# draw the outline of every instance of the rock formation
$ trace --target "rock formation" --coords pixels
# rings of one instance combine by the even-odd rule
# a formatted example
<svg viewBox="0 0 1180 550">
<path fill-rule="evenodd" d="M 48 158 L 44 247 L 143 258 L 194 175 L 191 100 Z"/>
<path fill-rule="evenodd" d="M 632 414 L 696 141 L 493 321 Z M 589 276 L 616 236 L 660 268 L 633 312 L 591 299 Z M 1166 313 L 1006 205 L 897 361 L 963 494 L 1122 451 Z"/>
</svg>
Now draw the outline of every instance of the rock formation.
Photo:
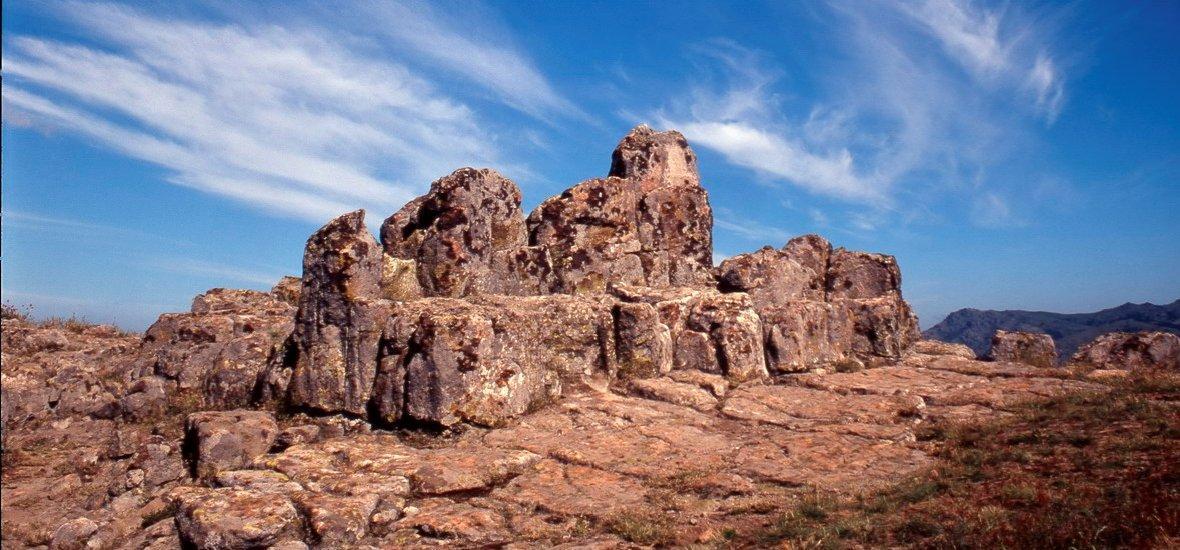
<svg viewBox="0 0 1180 550">
<path fill-rule="evenodd" d="M 1045 368 L 1055 367 L 1057 363 L 1057 353 L 1053 339 L 1049 334 L 1016 331 L 1012 332 L 1000 330 L 993 335 L 990 358 L 995 361 L 1004 361 L 1022 363 Z"/>
<path fill-rule="evenodd" d="M 447 427 L 463 421 L 493 427 L 574 390 L 663 375 L 674 369 L 719 374 L 736 383 L 782 373 L 803 372 L 843 362 L 872 363 L 898 359 L 917 336 L 916 319 L 901 297 L 901 274 L 893 257 L 836 249 L 815 234 L 794 239 L 779 250 L 769 248 L 728 259 L 716 270 L 711 266 L 711 209 L 697 172 L 696 159 L 682 135 L 639 126 L 623 139 L 614 153 L 608 178 L 587 180 L 542 203 L 525 220 L 517 186 L 493 170 L 461 169 L 434 182 L 428 191 L 382 223 L 380 248 L 372 238 L 359 210 L 330 222 L 308 240 L 289 363 L 272 366 L 256 391 L 302 409 L 364 417 L 381 424 L 408 423 Z"/>
<path fill-rule="evenodd" d="M 381 300 L 382 249 L 364 224 L 364 211 L 356 211 L 339 217 L 323 227 L 309 238 L 304 256 L 304 270 L 298 310 L 295 319 L 294 341 L 297 357 L 290 384 L 290 398 L 294 405 L 331 413 L 364 414 L 376 375 L 376 359 L 382 325 L 387 309 Z"/>
<path fill-rule="evenodd" d="M 1082 346 L 1070 359 L 1070 364 L 1099 369 L 1120 369 L 1124 370 L 1146 368 L 1180 371 L 1180 336 L 1170 333 L 1157 331 L 1133 333 L 1116 332 L 1103 335 Z"/>
<path fill-rule="evenodd" d="M 306 241 L 302 278 L 285 278 L 269 292 L 212 290 L 196 298 L 190 313 L 166 314 L 141 338 L 106 327 L 59 327 L 6 317 L 3 326 L 4 546 L 195 548 L 422 546 L 446 542 L 461 546 L 628 544 L 603 529 L 632 515 L 654 513 L 676 524 L 676 546 L 708 543 L 721 524 L 767 502 L 782 510 L 805 485 L 850 495 L 926 469 L 933 459 L 914 435 L 917 422 L 1001 414 L 1025 398 L 1101 387 L 1065 378 L 1059 369 L 977 361 L 965 348 L 918 340 L 917 321 L 902 295 L 900 270 L 892 256 L 844 250 L 813 234 L 712 264 L 712 211 L 684 136 L 640 126 L 619 142 L 606 177 L 581 182 L 524 216 L 517 186 L 492 170 L 459 169 L 383 222 L 377 242 L 359 210 L 331 220 Z M 663 495 L 673 485 L 681 492 L 670 502 Z"/>
</svg>

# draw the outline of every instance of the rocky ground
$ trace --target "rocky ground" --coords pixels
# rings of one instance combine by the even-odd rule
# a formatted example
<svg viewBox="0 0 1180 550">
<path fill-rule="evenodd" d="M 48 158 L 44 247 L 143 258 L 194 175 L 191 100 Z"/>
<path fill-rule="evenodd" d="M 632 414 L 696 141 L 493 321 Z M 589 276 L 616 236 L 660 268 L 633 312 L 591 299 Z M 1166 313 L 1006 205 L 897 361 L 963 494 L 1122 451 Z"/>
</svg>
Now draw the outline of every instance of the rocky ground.
<svg viewBox="0 0 1180 550">
<path fill-rule="evenodd" d="M 1134 464 L 1173 464 L 1176 456 L 1175 377 L 1180 370 L 1180 337 L 1163 333 L 1108 334 L 1079 350 L 1068 367 L 1056 366 L 1053 339 L 1024 332 L 997 333 L 987 362 L 962 345 L 919 340 L 916 317 L 902 296 L 901 270 L 893 256 L 835 248 L 821 236 L 808 235 L 712 264 L 712 210 L 685 137 L 639 126 L 619 142 L 607 177 L 583 181 L 524 215 L 517 186 L 491 169 L 458 169 L 384 221 L 377 241 L 359 210 L 333 219 L 307 239 L 301 278 L 286 277 L 269 292 L 215 289 L 195 297 L 189 312 L 165 314 L 141 336 L 67 319 L 35 322 L 6 306 L 3 323 L 3 543 L 6 548 L 173 548 L 510 547 L 759 546 L 782 542 L 801 544 L 980 546 L 941 527 L 945 514 L 915 525 L 875 516 L 863 504 L 925 479 L 939 489 L 923 494 L 970 512 L 954 495 L 989 494 L 987 471 L 930 481 L 939 472 L 971 471 L 947 462 L 969 456 L 950 447 L 969 440 L 921 436 L 1005 422 L 1014 434 L 1039 421 L 1048 432 L 1073 420 L 1028 417 L 1029 401 L 1085 399 L 1129 404 L 1105 412 L 1127 416 L 1113 435 L 1082 432 L 1104 450 L 1133 435 L 1149 443 L 1130 451 Z M 1163 467 L 1141 508 L 1114 508 L 1048 545 L 1065 546 L 1151 542 L 1175 535 L 1176 470 Z M 993 530 L 1021 532 L 1019 515 L 992 510 Z M 1062 463 L 1022 461 L 1052 475 Z M 1136 526 L 1133 540 L 1104 522 Z M 1003 547 L 1034 541 L 992 537 Z M 1032 502 L 1052 503 L 1033 489 Z M 1102 490 L 1124 486 L 1114 477 Z"/>
<path fill-rule="evenodd" d="M 752 536 L 773 532 L 783 513 L 820 494 L 834 498 L 872 495 L 925 474 L 939 462 L 938 445 L 915 437 L 931 427 L 1010 417 L 1028 401 L 1069 394 L 1108 392 L 1126 376 L 1079 378 L 1072 371 L 968 359 L 954 347 L 924 342 L 894 365 L 851 372 L 818 371 L 732 385 L 722 376 L 686 370 L 567 398 L 500 429 L 467 427 L 442 433 L 376 430 L 359 420 L 254 411 L 203 413 L 186 418 L 183 403 L 173 403 L 156 418 L 110 419 L 78 414 L 111 379 L 105 367 L 133 362 L 140 340 L 105 327 L 41 325 L 17 318 L 4 319 L 6 393 L 19 389 L 11 379 L 46 365 L 74 365 L 71 375 L 94 380 L 89 399 L 64 393 L 48 396 L 55 409 L 68 408 L 59 418 L 27 423 L 5 433 L 3 505 L 4 547 L 175 548 L 182 538 L 206 548 L 385 546 L 485 545 L 626 547 L 635 544 L 758 544 Z M 1176 451 L 1176 434 L 1160 441 Z"/>
</svg>

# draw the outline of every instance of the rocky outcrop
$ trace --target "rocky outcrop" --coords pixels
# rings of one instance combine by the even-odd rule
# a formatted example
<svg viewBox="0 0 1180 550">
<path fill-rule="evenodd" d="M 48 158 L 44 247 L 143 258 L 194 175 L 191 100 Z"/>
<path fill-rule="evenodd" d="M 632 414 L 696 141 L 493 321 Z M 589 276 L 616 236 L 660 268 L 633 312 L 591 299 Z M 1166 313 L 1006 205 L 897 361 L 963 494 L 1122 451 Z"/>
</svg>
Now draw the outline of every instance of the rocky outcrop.
<svg viewBox="0 0 1180 550">
<path fill-rule="evenodd" d="M 507 290 L 533 290 L 532 294 L 540 293 L 540 286 L 527 289 L 512 288 L 505 279 L 512 271 L 508 267 L 514 254 L 527 245 L 527 233 L 521 209 L 521 194 L 516 185 L 493 170 L 464 168 L 434 182 L 427 194 L 412 201 L 381 224 L 381 241 L 388 258 L 413 262 L 413 273 L 424 296 L 459 297 L 481 293 L 503 293 Z M 387 277 L 386 287 L 399 279 Z M 399 266 L 394 271 L 409 270 Z"/>
<path fill-rule="evenodd" d="M 163 314 L 146 332 L 143 338 L 139 375 L 158 378 L 162 381 L 144 380 L 128 394 L 136 397 L 124 398 L 124 409 L 128 414 L 142 416 L 159 407 L 150 397 L 176 392 L 188 392 L 210 409 L 228 409 L 249 406 L 258 380 L 268 363 L 281 355 L 283 344 L 292 333 L 295 308 L 288 302 L 292 297 L 291 282 L 281 282 L 272 293 L 217 288 L 195 297 L 189 313 Z M 163 389 L 150 393 L 145 391 L 155 386 Z"/>
<path fill-rule="evenodd" d="M 290 396 L 292 404 L 323 412 L 361 415 L 365 413 L 376 375 L 376 360 L 382 325 L 388 313 L 388 304 L 381 299 L 382 249 L 364 224 L 364 211 L 360 210 L 338 217 L 309 237 L 304 255 L 302 287 L 293 336 L 297 354 L 290 384 Z"/>
<path fill-rule="evenodd" d="M 614 347 L 610 303 L 599 298 L 558 295 L 525 297 L 489 296 L 471 300 L 433 298 L 395 304 L 385 322 L 376 384 L 372 395 L 371 410 L 382 423 L 407 422 L 446 427 L 464 421 L 482 425 L 499 425 L 561 395 L 563 388 L 585 387 L 595 376 L 605 381 L 612 372 Z"/>
<path fill-rule="evenodd" d="M 848 360 L 875 362 L 900 358 L 906 348 L 918 339 L 917 319 L 902 298 L 900 271 L 893 256 L 832 249 L 828 241 L 816 235 L 805 235 L 791 240 L 781 249 L 766 247 L 753 253 L 737 255 L 726 260 L 717 269 L 718 287 L 725 292 L 744 292 L 749 294 L 762 320 L 768 365 L 774 373 L 800 372 Z"/>
<path fill-rule="evenodd" d="M 605 292 L 610 282 L 656 287 L 707 284 L 712 264 L 712 213 L 706 193 L 700 184 L 695 155 L 679 132 L 657 132 L 640 125 L 623 139 L 613 154 L 610 174 L 607 178 L 587 180 L 542 203 L 528 216 L 529 244 L 548 250 L 552 271 L 550 288 L 555 292 L 578 293 Z"/>
<path fill-rule="evenodd" d="M 1054 342 L 1051 336 L 1047 334 L 1024 332 L 1012 332 L 1000 330 L 996 332 L 992 339 L 992 347 L 989 355 L 992 360 L 1022 363 L 1044 368 L 1054 367 L 1057 363 L 1057 353 Z"/>
<path fill-rule="evenodd" d="M 1180 336 L 1164 332 L 1150 332 L 1128 333 L 1117 332 L 1103 335 L 1091 342 L 1082 346 L 1070 359 L 1070 364 L 1103 370 L 1114 369 L 1126 370 L 1148 368 L 1175 371 L 1180 370 Z"/>
</svg>

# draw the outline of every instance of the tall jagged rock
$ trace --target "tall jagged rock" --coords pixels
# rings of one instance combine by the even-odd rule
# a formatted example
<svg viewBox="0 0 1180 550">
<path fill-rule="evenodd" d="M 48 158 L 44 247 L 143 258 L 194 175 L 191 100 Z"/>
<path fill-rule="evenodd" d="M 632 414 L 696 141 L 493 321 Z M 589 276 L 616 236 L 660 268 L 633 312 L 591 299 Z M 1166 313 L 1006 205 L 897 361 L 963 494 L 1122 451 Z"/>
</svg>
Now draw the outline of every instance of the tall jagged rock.
<svg viewBox="0 0 1180 550">
<path fill-rule="evenodd" d="M 364 224 L 364 210 L 359 210 L 338 217 L 309 237 L 304 254 L 302 287 L 294 334 L 297 356 L 290 387 L 290 397 L 293 404 L 320 411 L 361 415 L 365 413 L 376 374 L 377 350 L 388 302 L 381 299 L 382 249 Z"/>
<path fill-rule="evenodd" d="M 708 284 L 712 264 L 712 213 L 706 193 L 700 184 L 695 155 L 679 132 L 656 132 L 641 124 L 622 140 L 613 155 L 608 178 L 587 180 L 544 202 L 529 215 L 530 244 L 549 250 L 553 275 L 552 289 L 556 292 L 575 293 L 604 292 L 610 282 L 652 286 L 686 286 Z"/>
<path fill-rule="evenodd" d="M 526 245 L 527 235 L 523 216 L 520 208 L 521 194 L 516 185 L 495 171 L 488 169 L 462 168 L 432 183 L 430 191 L 407 204 L 384 222 L 381 228 L 381 239 L 386 254 L 395 259 L 413 261 L 416 278 L 426 296 L 460 297 L 482 292 L 500 292 L 504 273 L 493 269 L 494 255 L 514 251 Z"/>
</svg>

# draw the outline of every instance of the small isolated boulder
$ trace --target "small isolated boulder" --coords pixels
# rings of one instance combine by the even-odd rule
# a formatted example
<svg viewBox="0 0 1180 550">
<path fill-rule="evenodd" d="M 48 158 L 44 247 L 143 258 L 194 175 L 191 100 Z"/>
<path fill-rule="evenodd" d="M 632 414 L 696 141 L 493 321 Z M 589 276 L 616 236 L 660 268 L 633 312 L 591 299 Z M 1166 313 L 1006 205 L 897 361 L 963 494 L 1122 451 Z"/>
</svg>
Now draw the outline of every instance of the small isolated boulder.
<svg viewBox="0 0 1180 550">
<path fill-rule="evenodd" d="M 1054 367 L 1057 363 L 1057 353 L 1053 339 L 1049 334 L 1028 332 L 997 330 L 992 339 L 990 357 L 995 361 L 1001 361 L 1021 363 L 1044 368 Z"/>
<path fill-rule="evenodd" d="M 1071 358 L 1070 363 L 1098 369 L 1120 369 L 1124 370 L 1150 368 L 1176 371 L 1180 369 L 1180 337 L 1172 333 L 1158 331 L 1132 333 L 1118 332 L 1105 334 L 1082 346 Z"/>
<path fill-rule="evenodd" d="M 280 494 L 244 489 L 224 488 L 220 489 L 186 488 L 175 497 L 177 505 L 175 524 L 181 540 L 189 547 L 205 550 L 229 550 L 266 548 L 284 539 L 298 538 L 301 523 L 299 514 L 288 498 Z"/>
<path fill-rule="evenodd" d="M 279 432 L 276 422 L 270 413 L 262 411 L 235 410 L 231 411 L 210 411 L 191 414 L 186 420 L 185 433 L 185 446 L 195 478 L 212 479 L 219 471 L 239 469 L 248 465 L 256 458 L 267 453 L 273 444 Z"/>
</svg>

